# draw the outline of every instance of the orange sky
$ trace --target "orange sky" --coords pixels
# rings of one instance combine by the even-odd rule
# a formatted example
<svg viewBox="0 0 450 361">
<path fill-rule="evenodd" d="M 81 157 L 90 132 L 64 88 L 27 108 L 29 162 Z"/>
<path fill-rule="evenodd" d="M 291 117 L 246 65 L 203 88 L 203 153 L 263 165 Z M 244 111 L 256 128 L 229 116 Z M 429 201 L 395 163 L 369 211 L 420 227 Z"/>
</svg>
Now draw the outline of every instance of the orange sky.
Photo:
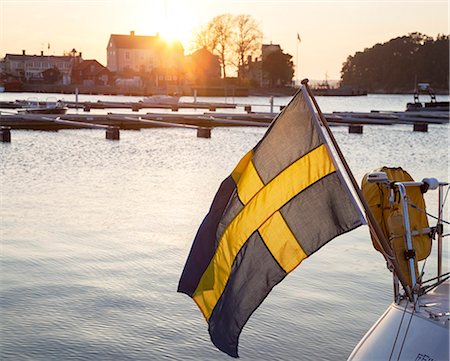
<svg viewBox="0 0 450 361">
<path fill-rule="evenodd" d="M 157 32 L 179 38 L 189 53 L 193 34 L 200 25 L 204 24 L 217 15 L 226 13 L 251 15 L 259 23 L 264 34 L 264 43 L 279 43 L 284 51 L 291 54 L 295 63 L 299 65 L 298 78 L 323 79 L 327 73 L 329 79 L 339 79 L 342 64 L 348 56 L 380 42 L 384 42 L 394 37 L 418 31 L 434 37 L 439 33 L 449 34 L 449 6 L 447 0 L 420 0 L 416 1 L 388 0 L 359 0 L 347 1 L 339 0 L 243 1 L 221 0 L 109 0 L 0 0 L 0 58 L 6 53 L 20 53 L 24 49 L 31 54 L 39 54 L 42 49 L 47 54 L 61 55 L 64 50 L 76 49 L 83 52 L 84 59 L 94 58 L 106 65 L 106 46 L 110 33 L 127 34 L 133 29 L 138 35 L 153 35 Z M 297 48 L 297 32 L 302 40 Z"/>
</svg>

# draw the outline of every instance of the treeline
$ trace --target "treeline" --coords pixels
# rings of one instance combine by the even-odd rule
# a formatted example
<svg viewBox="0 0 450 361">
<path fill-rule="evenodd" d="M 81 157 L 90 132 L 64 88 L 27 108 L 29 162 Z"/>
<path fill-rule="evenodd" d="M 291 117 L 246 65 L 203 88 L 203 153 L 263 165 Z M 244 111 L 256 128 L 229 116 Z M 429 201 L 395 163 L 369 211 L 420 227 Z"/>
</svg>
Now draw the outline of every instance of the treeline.
<svg viewBox="0 0 450 361">
<path fill-rule="evenodd" d="M 374 92 L 410 92 L 414 89 L 417 82 L 428 82 L 434 90 L 448 91 L 449 87 L 449 35 L 438 35 L 436 39 L 420 33 L 412 33 L 408 35 L 395 38 L 385 43 L 377 45 L 348 57 L 341 70 L 341 86 L 350 86 L 356 88 L 362 88 Z"/>
</svg>

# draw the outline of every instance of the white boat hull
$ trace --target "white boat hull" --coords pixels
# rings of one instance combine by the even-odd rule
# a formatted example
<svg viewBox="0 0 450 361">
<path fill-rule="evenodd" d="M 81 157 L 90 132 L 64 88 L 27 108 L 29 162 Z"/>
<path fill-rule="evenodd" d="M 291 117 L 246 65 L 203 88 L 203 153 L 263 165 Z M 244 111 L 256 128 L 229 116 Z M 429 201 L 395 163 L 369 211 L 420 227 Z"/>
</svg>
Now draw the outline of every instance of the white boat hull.
<svg viewBox="0 0 450 361">
<path fill-rule="evenodd" d="M 419 298 L 420 312 L 413 312 L 413 306 L 410 302 L 405 308 L 405 301 L 399 304 L 392 304 L 383 315 L 367 333 L 352 352 L 348 361 L 368 360 L 373 361 L 403 360 L 420 361 L 449 361 L 449 295 L 449 283 L 446 282 L 428 294 Z"/>
</svg>

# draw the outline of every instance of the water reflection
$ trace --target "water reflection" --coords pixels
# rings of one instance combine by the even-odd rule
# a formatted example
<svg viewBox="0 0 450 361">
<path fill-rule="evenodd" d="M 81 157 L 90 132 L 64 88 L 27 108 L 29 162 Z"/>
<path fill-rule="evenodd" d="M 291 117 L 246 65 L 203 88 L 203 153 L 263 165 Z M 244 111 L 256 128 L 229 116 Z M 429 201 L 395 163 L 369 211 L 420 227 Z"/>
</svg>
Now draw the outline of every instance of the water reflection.
<svg viewBox="0 0 450 361">
<path fill-rule="evenodd" d="M 243 154 L 259 140 L 266 129 L 250 128 L 213 129 L 212 139 L 197 139 L 194 131 L 183 129 L 145 129 L 141 131 L 123 131 L 119 142 L 105 141 L 103 132 L 95 130 L 67 130 L 54 133 L 26 131 L 14 131 L 12 144 L 1 144 L 2 224 L 1 333 L 0 344 L 3 359 L 156 360 L 229 360 L 227 356 L 216 350 L 210 343 L 205 321 L 189 297 L 174 292 L 194 235 L 222 179 L 226 177 Z M 366 227 L 340 237 L 305 262 L 274 290 L 252 317 L 241 335 L 240 353 L 242 360 L 345 359 L 361 337 L 391 301 L 391 281 L 381 256 L 372 250 Z M 363 135 L 349 135 L 346 128 L 335 128 L 334 132 L 358 180 L 369 170 L 383 165 L 402 166 L 417 179 L 432 175 L 443 178 L 448 177 L 448 126 L 430 126 L 428 133 L 414 133 L 410 126 L 365 127 Z"/>
</svg>

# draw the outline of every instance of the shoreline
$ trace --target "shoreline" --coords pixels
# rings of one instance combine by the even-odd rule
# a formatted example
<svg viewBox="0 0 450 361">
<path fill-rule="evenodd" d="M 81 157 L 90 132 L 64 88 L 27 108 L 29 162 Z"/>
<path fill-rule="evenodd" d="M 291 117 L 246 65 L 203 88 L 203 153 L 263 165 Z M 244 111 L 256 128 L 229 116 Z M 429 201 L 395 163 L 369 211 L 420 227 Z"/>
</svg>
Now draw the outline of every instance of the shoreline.
<svg viewBox="0 0 450 361">
<path fill-rule="evenodd" d="M 292 96 L 297 92 L 298 88 L 294 87 L 286 87 L 264 88 L 234 86 L 224 87 L 181 87 L 178 89 L 150 89 L 134 87 L 132 88 L 122 88 L 110 86 L 92 86 L 74 85 L 24 84 L 21 88 L 13 89 L 5 89 L 4 93 L 19 93 L 23 92 L 40 93 L 72 94 L 97 95 L 137 96 L 148 96 L 165 94 L 170 95 L 191 96 L 195 96 L 195 89 L 198 96 L 216 97 L 231 96 L 239 97 L 254 96 L 272 96 L 277 97 Z M 373 91 L 368 91 L 367 94 L 385 94 L 408 95 L 414 94 L 414 89 L 406 90 L 395 90 L 389 91 L 382 89 L 378 89 Z M 450 90 L 435 89 L 435 95 L 450 96 Z M 324 96 L 351 96 L 353 95 L 321 95 Z M 365 96 L 361 93 L 352 96 Z"/>
</svg>

